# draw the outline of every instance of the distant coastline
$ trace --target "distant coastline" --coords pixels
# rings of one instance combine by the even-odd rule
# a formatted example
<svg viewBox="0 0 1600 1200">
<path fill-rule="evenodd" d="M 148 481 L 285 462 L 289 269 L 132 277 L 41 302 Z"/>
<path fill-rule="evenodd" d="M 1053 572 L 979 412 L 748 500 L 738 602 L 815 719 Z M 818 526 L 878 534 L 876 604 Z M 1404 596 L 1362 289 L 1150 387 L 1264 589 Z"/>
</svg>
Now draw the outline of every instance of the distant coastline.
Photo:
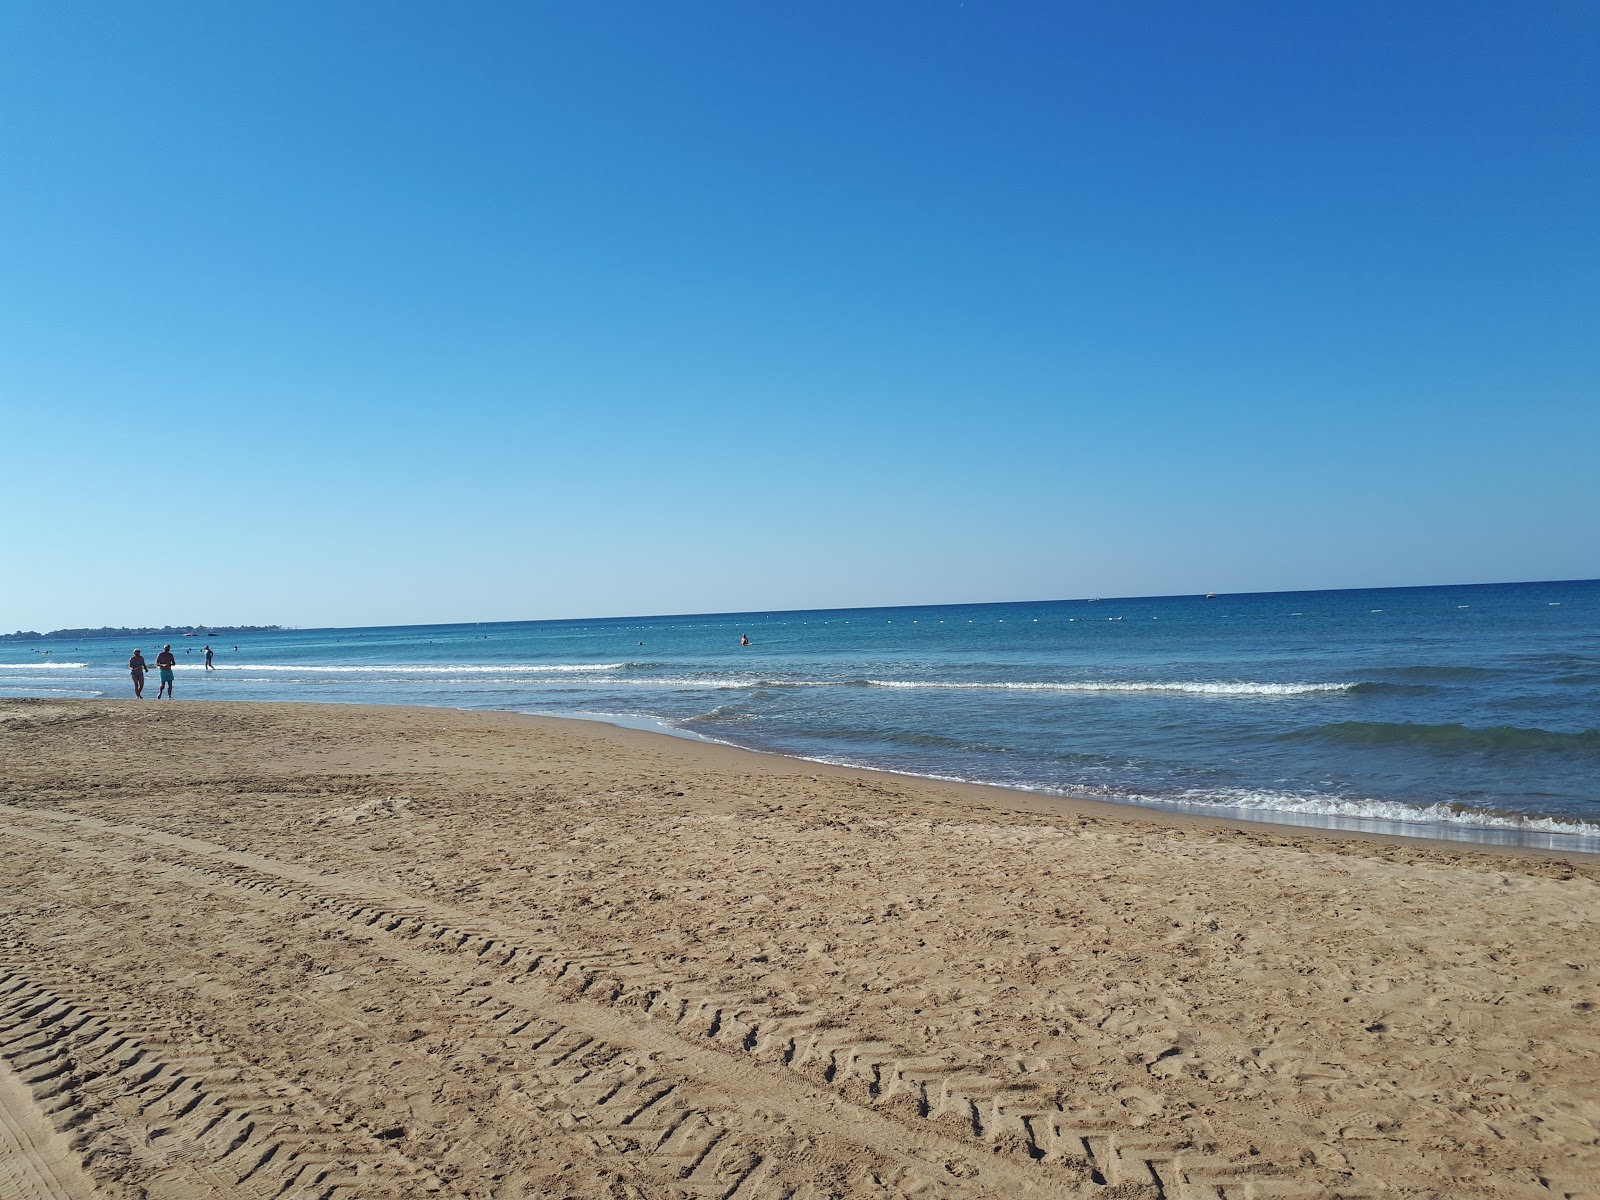
<svg viewBox="0 0 1600 1200">
<path fill-rule="evenodd" d="M 242 626 L 218 625 L 189 625 L 191 626 L 67 628 L 42 633 L 35 631 L 19 631 L 9 634 L 0 634 L 0 642 L 10 642 L 70 638 L 171 635 L 176 636 L 218 636 L 224 634 L 259 633 L 280 631 L 286 628 L 280 625 Z"/>
</svg>

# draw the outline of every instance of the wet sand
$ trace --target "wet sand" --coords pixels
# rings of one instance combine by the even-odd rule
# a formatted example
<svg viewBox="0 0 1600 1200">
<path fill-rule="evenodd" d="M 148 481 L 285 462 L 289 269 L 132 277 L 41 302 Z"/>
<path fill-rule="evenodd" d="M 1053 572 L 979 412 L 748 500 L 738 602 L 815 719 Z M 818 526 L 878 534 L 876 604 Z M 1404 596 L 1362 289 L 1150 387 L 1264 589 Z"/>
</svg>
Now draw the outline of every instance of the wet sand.
<svg viewBox="0 0 1600 1200">
<path fill-rule="evenodd" d="M 429 709 L 200 702 L 0 701 L 0 1197 L 921 1197 L 1600 1196 L 1600 1031 L 1594 970 L 1600 871 L 1595 860 L 1227 823 L 804 763 L 583 722 Z"/>
</svg>

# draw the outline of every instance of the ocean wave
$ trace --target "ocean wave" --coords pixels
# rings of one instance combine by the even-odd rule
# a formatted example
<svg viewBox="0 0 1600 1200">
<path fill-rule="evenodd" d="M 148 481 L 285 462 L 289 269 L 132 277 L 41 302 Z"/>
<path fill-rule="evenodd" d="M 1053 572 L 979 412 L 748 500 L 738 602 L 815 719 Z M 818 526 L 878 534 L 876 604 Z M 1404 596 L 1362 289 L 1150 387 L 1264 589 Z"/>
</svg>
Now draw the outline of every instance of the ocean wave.
<svg viewBox="0 0 1600 1200">
<path fill-rule="evenodd" d="M 878 687 L 913 689 L 1043 691 L 1048 692 L 1174 693 L 1204 695 L 1239 696 L 1279 696 L 1347 692 L 1363 686 L 1355 683 L 1286 683 L 1169 681 L 1011 682 L 972 682 L 900 681 L 869 679 L 867 684 Z"/>
<path fill-rule="evenodd" d="M 834 727 L 818 727 L 805 729 L 806 737 L 830 741 L 864 742 L 987 753 L 1007 753 L 1007 747 L 998 744 L 968 740 L 925 731 L 890 728 L 873 728 L 848 726 Z"/>
<path fill-rule="evenodd" d="M 597 664 L 503 664 L 411 665 L 251 664 L 216 663 L 215 670 L 221 672 L 262 672 L 304 674 L 411 674 L 484 675 L 606 672 L 623 670 L 629 664 L 619 663 Z M 203 663 L 178 663 L 182 670 L 204 670 Z"/>
<path fill-rule="evenodd" d="M 680 676 L 594 681 L 598 684 L 717 690 L 872 687 L 908 690 L 955 690 L 1089 693 L 1170 693 L 1230 696 L 1281 696 L 1348 692 L 1367 685 L 1352 683 L 1285 683 L 1176 681 L 1142 682 L 1091 681 L 1083 682 L 888 680 L 870 678 L 808 679 L 782 679 L 718 676 Z"/>
<path fill-rule="evenodd" d="M 706 712 L 683 719 L 680 723 L 687 726 L 702 722 L 725 721 L 748 718 L 751 706 L 740 702 L 729 702 L 718 705 Z"/>
<path fill-rule="evenodd" d="M 15 663 L 0 663 L 0 670 L 27 670 L 50 669 L 85 668 L 89 667 L 90 663 L 59 661 L 42 660 L 33 662 Z"/>
<path fill-rule="evenodd" d="M 750 690 L 780 688 L 812 688 L 842 686 L 865 686 L 866 680 L 778 680 L 750 677 L 704 676 L 670 676 L 591 681 L 570 681 L 574 683 L 591 682 L 598 686 L 618 686 L 718 690 Z"/>
<path fill-rule="evenodd" d="M 1173 798 L 1193 808 L 1226 809 L 1264 814 L 1290 814 L 1392 823 L 1489 829 L 1600 838 L 1600 824 L 1573 818 L 1521 814 L 1443 802 L 1424 805 L 1393 801 L 1237 789 L 1205 792 L 1192 790 Z M 1155 803 L 1164 803 L 1160 798 L 1151 797 Z"/>
<path fill-rule="evenodd" d="M 584 676 L 658 669 L 667 664 L 618 662 L 599 664 L 215 664 L 217 673 L 319 676 L 458 678 L 490 678 L 498 676 L 556 676 L 570 685 L 641 687 L 667 689 L 737 690 L 815 688 L 861 688 L 1094 693 L 1167 693 L 1221 696 L 1288 696 L 1397 688 L 1401 686 L 1365 683 L 1156 681 L 987 681 L 891 680 L 858 677 L 829 679 L 771 678 L 754 675 L 625 675 L 620 678 L 589 679 Z M 204 663 L 188 661 L 178 663 L 180 672 L 204 672 Z M 40 664 L 0 664 L 22 670 Z M 88 666 L 62 663 L 54 666 Z"/>
<path fill-rule="evenodd" d="M 1535 727 L 1494 726 L 1490 727 L 1472 727 L 1459 724 L 1425 724 L 1377 722 L 1340 722 L 1281 734 L 1286 739 L 1317 739 L 1348 745 L 1411 745 L 1427 748 L 1497 751 L 1559 751 L 1583 753 L 1600 753 L 1600 729 L 1571 732 L 1554 731 Z"/>
<path fill-rule="evenodd" d="M 1347 692 L 1373 685 L 1344 682 L 1331 683 L 1198 682 L 1194 681 L 1123 682 L 1103 681 L 1080 682 L 889 680 L 866 678 L 810 679 L 777 679 L 747 676 L 697 675 L 570 681 L 598 686 L 615 686 L 721 690 L 876 687 L 894 689 L 1009 691 L 1084 693 L 1169 693 L 1228 696 L 1284 696 Z"/>
<path fill-rule="evenodd" d="M 1384 668 L 1379 673 L 1392 678 L 1444 681 L 1480 679 L 1501 676 L 1507 673 L 1504 669 L 1471 665 L 1420 665 Z"/>
<path fill-rule="evenodd" d="M 1564 671 L 1576 671 L 1600 669 L 1600 659 L 1570 652 L 1550 652 L 1546 653 L 1523 656 L 1521 661 L 1531 664 L 1549 667 Z"/>
<path fill-rule="evenodd" d="M 1437 684 L 1417 683 L 1402 683 L 1371 681 L 1364 681 L 1352 686 L 1349 690 L 1354 694 L 1377 694 L 1395 696 L 1399 695 L 1412 696 L 1432 695 L 1441 690 Z"/>
</svg>

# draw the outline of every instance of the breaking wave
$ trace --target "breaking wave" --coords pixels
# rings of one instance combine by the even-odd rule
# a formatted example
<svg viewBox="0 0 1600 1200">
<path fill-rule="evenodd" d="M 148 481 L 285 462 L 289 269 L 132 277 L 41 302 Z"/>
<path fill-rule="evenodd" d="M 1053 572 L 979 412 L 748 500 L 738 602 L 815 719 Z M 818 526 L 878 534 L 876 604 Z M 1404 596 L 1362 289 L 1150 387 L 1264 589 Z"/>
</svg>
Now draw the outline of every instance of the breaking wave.
<svg viewBox="0 0 1600 1200">
<path fill-rule="evenodd" d="M 1229 696 L 1281 696 L 1347 692 L 1364 685 L 1353 683 L 1290 683 L 1181 681 L 1131 682 L 1107 681 L 1072 682 L 971 682 L 897 681 L 869 679 L 867 684 L 878 687 L 916 689 L 987 690 L 1008 690 L 1053 692 L 1174 693 Z"/>
<path fill-rule="evenodd" d="M 499 664 L 414 665 L 239 664 L 217 663 L 214 668 L 220 672 L 268 672 L 302 674 L 355 674 L 490 675 L 605 672 L 623 670 L 628 664 L 621 663 L 595 664 Z M 179 663 L 180 669 L 204 669 L 200 663 Z"/>
<path fill-rule="evenodd" d="M 668 688 L 723 690 L 858 687 L 913 690 L 1010 691 L 1078 693 L 1168 693 L 1219 696 L 1289 696 L 1348 692 L 1374 685 L 1352 683 L 1289 683 L 1176 681 L 1142 682 L 1093 681 L 1083 682 L 886 680 L 871 678 L 807 679 L 778 679 L 744 676 L 696 675 L 690 676 L 632 677 L 622 680 L 605 680 L 598 683 Z"/>
<path fill-rule="evenodd" d="M 1287 814 L 1377 822 L 1564 835 L 1587 838 L 1600 838 L 1600 824 L 1574 818 L 1528 815 L 1443 802 L 1424 805 L 1374 799 L 1362 799 L 1244 790 L 1213 792 L 1187 792 L 1173 798 L 1193 808 L 1250 812 L 1264 816 Z"/>
</svg>

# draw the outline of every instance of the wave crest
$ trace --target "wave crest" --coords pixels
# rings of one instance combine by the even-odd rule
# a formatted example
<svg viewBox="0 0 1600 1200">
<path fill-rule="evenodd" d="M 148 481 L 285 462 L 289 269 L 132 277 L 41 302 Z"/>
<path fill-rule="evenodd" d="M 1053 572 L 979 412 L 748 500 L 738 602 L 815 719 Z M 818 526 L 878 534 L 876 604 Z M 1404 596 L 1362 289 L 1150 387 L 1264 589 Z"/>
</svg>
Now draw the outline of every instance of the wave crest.
<svg viewBox="0 0 1600 1200">
<path fill-rule="evenodd" d="M 1384 822 L 1553 834 L 1600 839 L 1600 824 L 1573 818 L 1530 815 L 1477 808 L 1443 801 L 1425 805 L 1383 800 L 1240 790 L 1217 792 L 1185 792 L 1178 798 L 1193 809 L 1228 809 L 1266 814 L 1293 814 Z"/>
<path fill-rule="evenodd" d="M 215 670 L 222 671 L 334 674 L 447 674 L 451 675 L 498 674 L 582 673 L 623 670 L 627 664 L 619 663 L 597 664 L 530 664 L 380 665 L 358 664 L 335 665 L 325 664 L 245 664 L 215 663 Z M 181 662 L 180 668 L 203 669 L 203 664 Z"/>
<path fill-rule="evenodd" d="M 866 681 L 871 686 L 908 689 L 1005 690 L 1063 692 L 1153 693 L 1172 693 L 1231 696 L 1279 696 L 1347 692 L 1362 686 L 1355 683 L 1286 683 L 1175 681 L 1001 682 L 897 681 L 870 679 Z"/>
</svg>

